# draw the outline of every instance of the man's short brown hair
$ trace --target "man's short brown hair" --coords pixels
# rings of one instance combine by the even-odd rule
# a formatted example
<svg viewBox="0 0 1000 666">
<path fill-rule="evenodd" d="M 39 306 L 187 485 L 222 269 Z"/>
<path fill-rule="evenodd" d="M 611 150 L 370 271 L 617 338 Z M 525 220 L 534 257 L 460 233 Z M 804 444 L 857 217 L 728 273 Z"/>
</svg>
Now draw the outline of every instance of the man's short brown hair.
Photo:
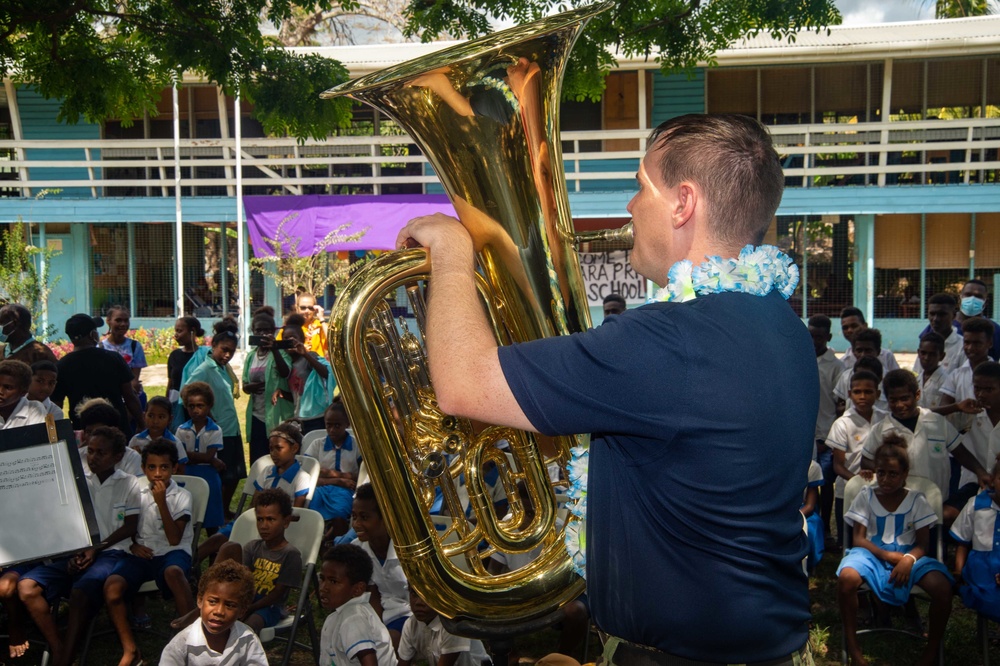
<svg viewBox="0 0 1000 666">
<path fill-rule="evenodd" d="M 753 118 L 736 114 L 688 114 L 666 121 L 653 130 L 647 142 L 647 150 L 662 148 L 664 153 L 660 160 L 660 172 L 667 186 L 673 187 L 685 180 L 694 182 L 702 188 L 706 200 L 711 231 L 716 238 L 730 245 L 758 244 L 762 241 L 780 203 L 784 185 L 784 174 L 769 133 L 765 126 Z"/>
</svg>

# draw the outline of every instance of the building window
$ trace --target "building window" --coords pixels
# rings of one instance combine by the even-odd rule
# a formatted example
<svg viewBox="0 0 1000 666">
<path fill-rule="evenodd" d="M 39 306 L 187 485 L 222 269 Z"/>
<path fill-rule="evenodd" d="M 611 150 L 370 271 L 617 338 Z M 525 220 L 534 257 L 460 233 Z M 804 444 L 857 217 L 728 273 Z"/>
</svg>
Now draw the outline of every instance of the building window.
<svg viewBox="0 0 1000 666">
<path fill-rule="evenodd" d="M 848 216 L 777 216 L 765 237 L 765 242 L 776 245 L 792 258 L 800 270 L 800 283 L 789 302 L 798 315 L 805 318 L 817 314 L 823 314 L 836 318 L 844 307 L 853 305 L 854 221 Z"/>
</svg>

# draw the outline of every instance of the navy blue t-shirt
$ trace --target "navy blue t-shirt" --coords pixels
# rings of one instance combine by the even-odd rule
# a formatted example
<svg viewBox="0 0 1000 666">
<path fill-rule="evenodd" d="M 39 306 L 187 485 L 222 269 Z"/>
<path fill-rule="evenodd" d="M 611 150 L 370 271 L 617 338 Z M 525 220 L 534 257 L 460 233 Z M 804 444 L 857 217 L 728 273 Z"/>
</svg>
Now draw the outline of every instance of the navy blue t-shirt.
<svg viewBox="0 0 1000 666">
<path fill-rule="evenodd" d="M 819 392 L 816 356 L 807 329 L 778 293 L 762 297 L 738 293 L 709 294 L 683 304 L 658 303 L 625 312 L 589 332 L 500 348 L 499 359 L 508 384 L 529 421 L 544 434 L 592 433 L 588 494 L 587 553 L 588 597 L 596 624 L 608 633 L 690 659 L 727 662 L 763 661 L 788 655 L 805 645 L 810 614 L 807 579 L 801 567 L 807 548 L 800 511 L 812 448 Z"/>
</svg>

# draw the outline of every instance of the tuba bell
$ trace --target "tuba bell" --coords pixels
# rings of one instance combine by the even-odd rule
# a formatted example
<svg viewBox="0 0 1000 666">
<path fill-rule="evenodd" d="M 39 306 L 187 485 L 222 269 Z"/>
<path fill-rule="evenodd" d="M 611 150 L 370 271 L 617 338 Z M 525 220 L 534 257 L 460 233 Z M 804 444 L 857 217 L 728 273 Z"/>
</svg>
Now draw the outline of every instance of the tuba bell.
<svg viewBox="0 0 1000 666">
<path fill-rule="evenodd" d="M 566 520 L 573 520 L 556 499 L 561 481 L 551 481 L 550 467 L 565 469 L 577 437 L 545 437 L 508 428 L 487 426 L 440 412 L 427 369 L 422 338 L 428 286 L 433 293 L 433 271 L 424 249 L 386 253 L 362 267 L 342 290 L 330 318 L 330 359 L 393 544 L 409 583 L 432 608 L 468 633 L 489 633 L 548 616 L 584 591 L 585 582 L 575 571 L 562 539 Z M 611 5 L 602 4 L 567 12 L 433 53 L 331 89 L 322 96 L 348 95 L 394 118 L 426 155 L 477 248 L 477 288 L 499 345 L 583 331 L 591 325 L 566 191 L 559 135 L 559 92 L 568 54 L 587 20 Z M 521 567 L 498 575 L 488 569 L 490 558 L 529 554 L 534 558 Z M 415 331 L 394 315 L 393 303 L 406 302 L 415 316 Z M 600 233 L 585 240 L 629 241 L 630 227 L 610 234 Z M 498 516 L 493 498 L 505 495 L 510 511 Z"/>
</svg>

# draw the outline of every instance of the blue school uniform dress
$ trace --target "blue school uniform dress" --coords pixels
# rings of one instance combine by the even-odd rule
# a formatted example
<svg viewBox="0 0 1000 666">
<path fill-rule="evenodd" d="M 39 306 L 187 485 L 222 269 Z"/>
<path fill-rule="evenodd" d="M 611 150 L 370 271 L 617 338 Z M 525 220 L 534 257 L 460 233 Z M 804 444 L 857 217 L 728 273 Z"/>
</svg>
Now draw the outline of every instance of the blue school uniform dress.
<svg viewBox="0 0 1000 666">
<path fill-rule="evenodd" d="M 995 580 L 1000 571 L 1000 521 L 996 520 L 1000 509 L 993 494 L 987 491 L 983 491 L 968 502 L 951 528 L 951 537 L 971 548 L 961 574 L 965 583 L 958 589 L 965 606 L 985 615 L 995 621 L 1000 622 L 1000 587 Z"/>
<path fill-rule="evenodd" d="M 185 469 L 187 474 L 200 477 L 206 480 L 209 486 L 209 496 L 203 528 L 217 528 L 225 524 L 225 518 L 222 499 L 221 478 L 217 470 L 210 464 L 195 464 L 189 463 Z M 184 423 L 177 429 L 176 436 L 188 452 L 206 453 L 212 448 L 223 449 L 223 436 L 222 429 L 212 419 L 208 417 L 205 427 L 197 433 L 191 419 Z"/>
<path fill-rule="evenodd" d="M 938 519 L 922 493 L 909 490 L 897 509 L 891 513 L 879 503 L 874 486 L 864 486 L 843 518 L 848 525 L 860 524 L 866 526 L 868 539 L 879 548 L 893 552 L 907 553 L 914 548 L 917 529 L 934 525 Z M 893 605 L 902 605 L 908 600 L 913 585 L 919 582 L 923 576 L 933 571 L 938 571 L 951 581 L 950 574 L 942 563 L 930 557 L 920 557 L 913 565 L 908 581 L 901 585 L 894 584 L 888 580 L 894 566 L 881 560 L 864 548 L 855 547 L 847 551 L 837 570 L 838 576 L 846 567 L 856 570 L 881 601 Z"/>
<path fill-rule="evenodd" d="M 360 453 L 351 434 L 347 432 L 347 436 L 342 446 L 336 447 L 329 436 L 313 442 L 303 454 L 318 459 L 322 468 L 351 473 L 357 475 L 360 461 Z M 350 518 L 354 492 L 345 487 L 336 485 L 317 486 L 308 508 L 318 511 L 325 520 L 340 518 L 345 520 Z"/>
<path fill-rule="evenodd" d="M 821 560 L 825 545 L 825 535 L 818 506 L 806 519 L 809 541 L 809 547 L 807 563 L 807 568 L 811 573 Z M 812 461 L 809 468 L 807 488 L 821 488 L 825 482 L 823 470 L 818 462 Z"/>
</svg>

